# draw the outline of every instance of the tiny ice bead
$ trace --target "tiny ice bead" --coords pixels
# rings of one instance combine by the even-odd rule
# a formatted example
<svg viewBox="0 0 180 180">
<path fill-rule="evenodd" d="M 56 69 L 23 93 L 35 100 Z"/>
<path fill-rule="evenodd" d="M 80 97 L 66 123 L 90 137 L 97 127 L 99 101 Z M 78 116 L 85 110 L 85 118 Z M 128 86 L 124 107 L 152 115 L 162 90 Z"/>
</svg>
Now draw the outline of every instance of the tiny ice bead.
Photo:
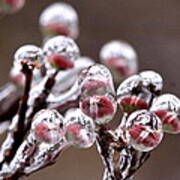
<svg viewBox="0 0 180 180">
<path fill-rule="evenodd" d="M 65 116 L 66 120 L 66 125 L 65 123 L 66 129 L 66 136 L 67 140 L 75 146 L 81 148 L 88 148 L 92 146 L 94 144 L 96 135 L 95 134 L 95 126 L 93 120 L 82 112 L 80 109 L 70 109 L 66 114 Z"/>
<path fill-rule="evenodd" d="M 153 150 L 154 148 L 158 146 L 161 141 L 163 137 L 162 123 L 158 116 L 151 112 L 146 110 L 139 110 L 141 111 L 136 111 L 134 112 L 128 117 L 125 128 L 127 142 L 135 149 L 139 151 L 145 152 Z"/>
<path fill-rule="evenodd" d="M 114 40 L 107 43 L 103 46 L 100 52 L 100 59 L 102 63 L 106 65 L 111 69 L 114 76 L 116 82 L 117 81 L 118 82 L 127 77 L 136 73 L 137 71 L 138 66 L 137 59 L 137 55 L 133 47 L 129 44 L 123 41 Z"/>
<path fill-rule="evenodd" d="M 163 129 L 165 132 L 173 134 L 180 133 L 180 99 L 174 95 L 172 94 L 165 94 L 158 97 L 154 100 L 150 110 L 154 112 L 162 121 L 163 125 Z"/>
<path fill-rule="evenodd" d="M 57 35 L 63 35 L 68 36 L 74 39 L 75 39 L 78 37 L 79 31 L 79 22 L 77 13 L 75 9 L 70 5 L 66 3 L 62 2 L 57 2 L 59 3 L 55 3 L 49 6 L 42 12 L 40 17 L 39 22 L 42 32 L 45 37 L 51 37 Z"/>
<path fill-rule="evenodd" d="M 34 116 L 31 128 L 31 132 L 33 133 L 35 137 L 38 141 L 43 142 L 50 144 L 54 144 L 60 141 L 63 137 L 65 132 L 64 125 L 64 119 L 56 110 L 52 110 L 44 109 L 40 111 Z"/>
<path fill-rule="evenodd" d="M 24 61 L 27 61 L 29 63 L 43 63 L 43 54 L 42 49 L 34 45 L 24 45 L 22 46 L 18 49 L 17 50 L 14 55 L 14 61 L 13 65 L 16 66 L 21 66 L 19 67 L 23 66 L 20 64 Z"/>
<path fill-rule="evenodd" d="M 48 40 L 45 44 L 43 48 L 44 51 L 47 68 L 67 69 L 75 67 L 74 66 L 74 63 L 78 58 L 80 54 L 79 49 L 77 45 L 71 38 L 63 36 L 57 36 Z"/>
</svg>

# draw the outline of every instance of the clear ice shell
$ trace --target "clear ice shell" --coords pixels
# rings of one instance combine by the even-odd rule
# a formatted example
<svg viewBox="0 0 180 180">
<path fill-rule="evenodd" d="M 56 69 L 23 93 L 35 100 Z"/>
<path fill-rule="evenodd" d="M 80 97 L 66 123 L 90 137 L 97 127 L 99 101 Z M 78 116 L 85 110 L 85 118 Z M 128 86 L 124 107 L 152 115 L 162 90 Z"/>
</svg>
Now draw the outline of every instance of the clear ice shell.
<svg viewBox="0 0 180 180">
<path fill-rule="evenodd" d="M 136 73 L 138 68 L 137 56 L 136 52 L 132 46 L 126 42 L 122 41 L 114 40 L 115 41 L 111 41 L 105 44 L 100 51 L 100 59 L 102 63 L 107 65 L 112 71 L 115 76 L 115 80 L 118 82 L 126 77 L 127 77 Z M 119 68 L 117 67 L 121 67 L 121 69 L 120 71 Z M 114 61 L 112 63 L 112 60 L 116 60 Z M 121 70 L 122 70 L 124 70 L 123 72 Z"/>
<path fill-rule="evenodd" d="M 43 50 L 45 55 L 45 59 L 47 68 L 52 68 L 52 66 L 48 62 L 49 57 L 53 55 L 57 55 L 64 58 L 66 60 L 73 63 L 79 58 L 80 54 L 79 47 L 77 45 L 71 38 L 63 36 L 57 36 L 48 40 L 44 45 Z"/>
<path fill-rule="evenodd" d="M 91 147 L 94 143 L 96 138 L 95 131 L 95 126 L 93 120 L 82 112 L 80 109 L 71 109 L 67 111 L 65 116 L 66 122 L 65 124 L 66 128 L 66 137 L 70 144 L 71 143 L 75 146 L 81 148 L 87 148 Z"/>
<path fill-rule="evenodd" d="M 43 61 L 44 56 L 43 55 L 42 49 L 34 45 L 24 45 L 22 46 L 18 49 L 17 50 L 14 55 L 14 61 L 13 65 L 16 66 L 20 66 L 21 68 L 21 62 L 23 61 L 27 61 L 31 63 L 33 62 L 37 62 L 42 63 Z"/>
<path fill-rule="evenodd" d="M 127 142 L 135 149 L 139 151 L 146 152 L 153 150 L 154 148 L 158 146 L 161 141 L 163 137 L 163 134 L 162 123 L 158 116 L 151 112 L 146 110 L 138 110 L 140 111 L 136 111 L 129 116 L 126 122 L 125 128 L 126 138 Z"/>
<path fill-rule="evenodd" d="M 94 64 L 88 68 L 82 71 L 82 72 L 79 76 L 78 83 L 81 89 L 81 95 L 82 97 L 86 97 L 92 95 L 104 95 L 108 93 L 112 94 L 113 95 L 115 94 L 113 81 L 112 76 L 108 68 L 107 68 L 103 65 L 98 64 Z"/>
<path fill-rule="evenodd" d="M 150 111 L 155 112 L 159 117 L 162 121 L 163 123 L 163 127 L 164 131 L 168 133 L 175 134 L 180 132 L 180 99 L 174 95 L 172 94 L 164 94 L 154 99 L 154 100 L 150 109 Z"/>
<path fill-rule="evenodd" d="M 75 39 L 78 37 L 79 31 L 79 23 L 78 16 L 76 11 L 73 7 L 66 3 L 62 2 L 58 2 L 49 6 L 42 12 L 40 16 L 39 23 L 42 29 L 42 32 L 47 30 L 52 31 L 52 29 L 49 29 L 48 26 L 55 25 L 58 27 L 62 28 L 67 31 L 68 34 L 67 35 L 72 38 Z M 52 34 L 58 34 L 58 32 L 52 32 Z"/>
<path fill-rule="evenodd" d="M 53 144 L 56 143 L 61 140 L 64 135 L 65 131 L 64 126 L 64 118 L 55 110 L 44 109 L 42 110 L 41 110 L 34 116 L 31 128 L 31 132 L 33 133 L 37 140 L 41 141 L 39 142 L 44 142 L 49 144 Z"/>
<path fill-rule="evenodd" d="M 144 71 L 139 74 L 140 76 L 140 78 L 141 76 L 143 80 L 142 82 L 143 86 L 147 87 L 150 86 L 151 86 L 151 90 L 156 93 L 157 92 L 162 90 L 163 86 L 163 80 L 160 74 L 157 73 L 153 71 L 148 70 L 150 71 Z"/>
</svg>

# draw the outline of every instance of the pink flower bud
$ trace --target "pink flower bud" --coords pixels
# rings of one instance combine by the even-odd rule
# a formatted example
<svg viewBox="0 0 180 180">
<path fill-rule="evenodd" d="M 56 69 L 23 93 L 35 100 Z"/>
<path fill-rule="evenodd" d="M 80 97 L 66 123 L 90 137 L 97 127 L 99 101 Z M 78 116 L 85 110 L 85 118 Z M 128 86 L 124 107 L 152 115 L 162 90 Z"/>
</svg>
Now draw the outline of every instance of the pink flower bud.
<svg viewBox="0 0 180 180">
<path fill-rule="evenodd" d="M 164 94 L 155 99 L 150 110 L 154 112 L 162 121 L 163 125 L 163 130 L 168 133 L 175 134 L 180 133 L 180 102 L 179 98 L 174 95 L 170 94 Z"/>
<path fill-rule="evenodd" d="M 161 120 L 153 113 L 146 110 L 139 110 L 141 111 L 136 111 L 129 116 L 127 120 L 125 129 L 127 142 L 131 144 L 134 149 L 145 152 L 153 150 L 161 141 L 163 137 L 163 133 Z"/>
<path fill-rule="evenodd" d="M 44 37 L 50 37 L 58 35 L 62 35 L 71 37 L 71 38 L 75 39 L 78 37 L 79 31 L 79 22 L 77 13 L 75 9 L 71 6 L 70 5 L 63 2 L 57 2 L 59 3 L 55 3 L 46 8 L 42 13 L 40 17 L 39 23 Z"/>
<path fill-rule="evenodd" d="M 95 134 L 95 127 L 92 119 L 84 114 L 80 109 L 70 109 L 66 114 L 66 136 L 67 140 L 75 146 L 81 148 L 88 148 L 92 146 L 94 144 L 96 135 Z"/>
<path fill-rule="evenodd" d="M 114 78 L 116 82 L 120 82 L 121 80 L 130 76 L 131 75 L 135 74 L 137 71 L 137 55 L 133 47 L 127 43 L 122 41 L 117 41 L 111 41 L 105 44 L 102 48 L 100 52 L 100 59 L 102 63 L 106 65 L 110 68 Z"/>
<path fill-rule="evenodd" d="M 57 111 L 53 110 L 48 110 L 48 109 L 46 110 L 42 110 L 40 111 L 34 116 L 32 125 L 31 130 L 34 134 L 35 137 L 38 141 L 43 142 L 50 144 L 54 144 L 60 141 L 63 137 L 65 133 L 64 125 L 64 121 L 63 118 Z"/>
<path fill-rule="evenodd" d="M 25 0 L 1 0 L 0 3 L 0 12 L 7 14 L 12 13 L 13 13 L 19 10 L 24 6 L 25 2 Z"/>
<path fill-rule="evenodd" d="M 99 64 L 95 64 L 84 70 L 82 72 L 79 76 L 78 83 L 80 87 L 81 91 L 81 97 L 85 97 L 94 95 L 98 95 L 115 94 L 114 91 L 114 87 L 112 77 L 110 71 L 104 66 Z"/>
<path fill-rule="evenodd" d="M 79 56 L 79 49 L 75 42 L 71 39 L 67 37 L 63 36 L 57 36 L 53 38 L 52 38 L 46 42 L 43 49 L 46 57 L 46 67 L 49 69 L 55 68 L 58 69 L 67 69 L 72 68 L 74 67 L 74 63 L 77 59 Z"/>
<path fill-rule="evenodd" d="M 93 97 L 88 97 L 83 99 L 80 103 L 80 107 L 83 112 L 90 117 L 95 120 L 95 122 L 99 124 L 103 124 L 107 123 L 112 120 L 112 119 L 116 112 L 116 103 L 113 98 L 114 97 L 102 96 L 91 96 Z"/>
</svg>

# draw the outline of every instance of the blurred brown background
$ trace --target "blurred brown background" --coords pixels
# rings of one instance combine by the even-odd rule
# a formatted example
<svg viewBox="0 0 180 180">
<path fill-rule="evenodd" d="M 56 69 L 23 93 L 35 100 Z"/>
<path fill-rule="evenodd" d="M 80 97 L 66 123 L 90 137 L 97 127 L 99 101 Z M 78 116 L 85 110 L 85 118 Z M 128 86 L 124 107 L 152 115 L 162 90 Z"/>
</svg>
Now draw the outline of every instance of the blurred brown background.
<svg viewBox="0 0 180 180">
<path fill-rule="evenodd" d="M 180 96 L 180 88 L 179 83 L 180 71 L 179 72 L 180 65 L 180 0 L 89 0 L 68 0 L 67 2 L 74 6 L 79 11 L 81 30 L 81 35 L 78 41 L 81 48 L 82 54 L 98 59 L 98 53 L 101 46 L 106 42 L 112 39 L 121 39 L 126 40 L 135 46 L 139 54 L 140 70 L 145 69 L 155 69 L 163 75 L 165 82 L 164 92 L 172 92 Z M 40 45 L 42 39 L 38 27 L 38 18 L 42 9 L 54 2 L 54 0 L 27 0 L 25 8 L 14 15 L 4 17 L 0 22 L 0 59 L 1 63 L 0 70 L 0 84 L 7 82 L 8 73 L 14 51 L 21 45 L 27 43 L 33 43 Z M 94 147 L 89 150 L 80 150 L 72 148 L 64 152 L 63 156 L 60 157 L 57 164 L 41 171 L 27 178 L 30 180 L 47 180 L 51 179 L 56 180 L 100 180 L 103 167 Z M 152 155 L 151 159 L 146 163 L 136 176 L 135 180 L 180 180 L 180 136 L 176 136 L 166 136 L 163 142 Z"/>
</svg>

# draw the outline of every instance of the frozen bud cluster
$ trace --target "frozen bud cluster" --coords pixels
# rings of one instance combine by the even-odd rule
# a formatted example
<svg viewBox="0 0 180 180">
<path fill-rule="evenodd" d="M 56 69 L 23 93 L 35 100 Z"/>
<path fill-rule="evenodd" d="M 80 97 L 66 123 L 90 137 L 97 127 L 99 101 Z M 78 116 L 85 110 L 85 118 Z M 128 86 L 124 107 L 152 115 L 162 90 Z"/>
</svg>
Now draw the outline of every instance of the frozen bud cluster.
<svg viewBox="0 0 180 180">
<path fill-rule="evenodd" d="M 94 119 L 96 123 L 100 124 L 109 122 L 113 117 L 116 111 L 116 103 L 114 95 L 114 88 L 111 74 L 109 70 L 104 66 L 102 65 L 96 64 L 92 66 L 91 66 L 85 70 L 80 74 L 78 82 L 80 86 L 81 92 L 80 108 L 81 108 L 84 113 Z"/>
<path fill-rule="evenodd" d="M 34 116 L 32 125 L 31 130 L 34 135 L 39 142 L 44 142 L 50 144 L 54 144 L 60 141 L 64 135 L 65 131 L 64 124 L 64 120 L 62 116 L 55 110 L 51 110 L 45 109 L 40 111 Z"/>
<path fill-rule="evenodd" d="M 136 150 L 145 152 L 153 150 L 161 141 L 163 137 L 163 134 L 162 123 L 158 116 L 151 112 L 146 110 L 140 110 L 132 113 L 128 118 L 126 124 L 126 129 L 125 127 L 126 135 L 126 139 L 132 146 Z"/>
<path fill-rule="evenodd" d="M 73 145 L 80 148 L 86 148 L 91 147 L 94 143 L 96 138 L 95 131 L 95 126 L 93 120 L 82 112 L 80 109 L 70 109 L 66 114 L 65 116 L 66 120 L 65 127 L 66 125 L 66 135 L 67 141 L 68 141 Z"/>
<path fill-rule="evenodd" d="M 128 77 L 136 73 L 138 68 L 137 57 L 137 55 L 134 49 L 131 45 L 126 42 L 122 41 L 115 40 L 107 43 L 103 46 L 100 52 L 100 58 L 101 62 L 110 68 L 112 72 L 116 82 L 119 82 Z"/>
<path fill-rule="evenodd" d="M 14 13 L 19 10 L 24 6 L 25 2 L 25 0 L 0 0 L 0 13 L 5 14 L 9 14 Z"/>
<path fill-rule="evenodd" d="M 57 2 L 59 3 L 55 3 L 46 8 L 42 13 L 39 20 L 40 27 L 44 37 L 47 38 L 58 35 L 62 35 L 70 37 L 74 39 L 75 39 L 78 37 L 79 31 L 79 23 L 78 16 L 74 8 L 70 5 L 63 2 Z"/>
<path fill-rule="evenodd" d="M 165 132 L 175 134 L 180 132 L 180 99 L 174 95 L 170 94 L 165 94 L 156 98 L 153 103 L 150 110 L 156 114 L 162 121 L 163 125 L 163 128 Z"/>
<path fill-rule="evenodd" d="M 74 62 L 76 61 L 80 54 L 79 49 L 77 45 L 71 38 L 63 36 L 57 36 L 52 38 L 46 42 L 43 48 L 45 56 L 45 60 L 47 65 L 47 68 L 52 68 L 64 70 L 65 69 L 73 68 L 74 66 Z"/>
<path fill-rule="evenodd" d="M 120 84 L 117 90 L 117 94 L 118 100 L 117 98 L 118 103 L 123 111 L 129 113 L 139 109 L 148 109 L 150 106 L 154 97 L 160 94 L 163 85 L 163 81 L 160 75 L 153 71 L 146 71 L 142 72 L 138 75 L 134 75 L 128 78 Z"/>
</svg>

